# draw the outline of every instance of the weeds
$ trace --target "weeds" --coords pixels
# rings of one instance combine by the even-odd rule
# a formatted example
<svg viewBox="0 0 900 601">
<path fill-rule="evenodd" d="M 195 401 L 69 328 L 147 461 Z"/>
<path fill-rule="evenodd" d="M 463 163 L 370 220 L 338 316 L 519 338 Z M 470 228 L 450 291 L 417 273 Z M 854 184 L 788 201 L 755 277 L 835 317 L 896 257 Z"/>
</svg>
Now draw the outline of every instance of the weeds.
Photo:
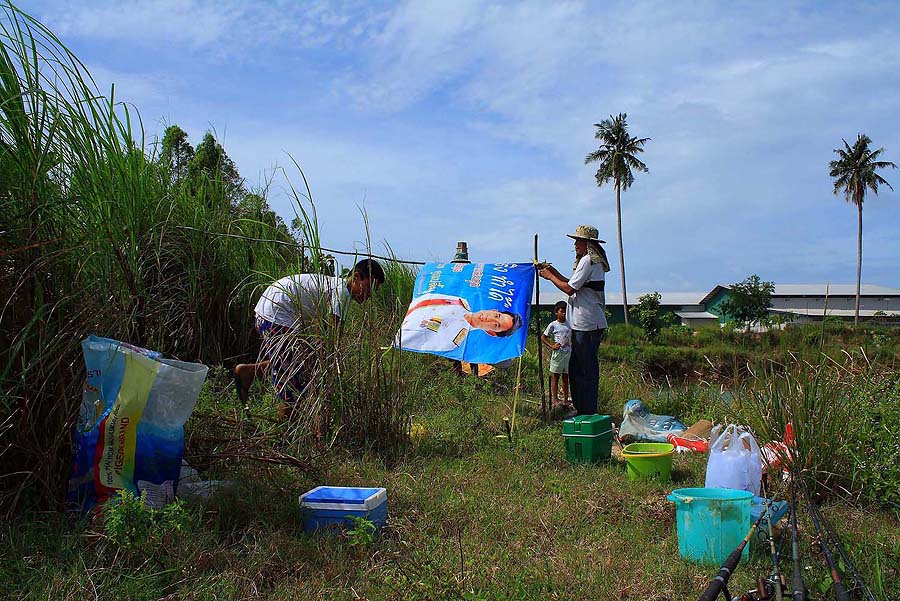
<svg viewBox="0 0 900 601">
<path fill-rule="evenodd" d="M 171 543 L 174 537 L 188 531 L 194 521 L 194 516 L 189 515 L 182 501 L 178 500 L 159 509 L 148 507 L 145 498 L 136 496 L 128 490 L 123 490 L 103 505 L 103 523 L 106 535 L 113 544 L 124 551 L 134 553 L 150 554 Z"/>
<path fill-rule="evenodd" d="M 374 543 L 377 530 L 375 524 L 370 520 L 366 518 L 357 516 L 348 516 L 353 525 L 345 531 L 345 535 L 351 546 L 368 546 Z"/>
</svg>

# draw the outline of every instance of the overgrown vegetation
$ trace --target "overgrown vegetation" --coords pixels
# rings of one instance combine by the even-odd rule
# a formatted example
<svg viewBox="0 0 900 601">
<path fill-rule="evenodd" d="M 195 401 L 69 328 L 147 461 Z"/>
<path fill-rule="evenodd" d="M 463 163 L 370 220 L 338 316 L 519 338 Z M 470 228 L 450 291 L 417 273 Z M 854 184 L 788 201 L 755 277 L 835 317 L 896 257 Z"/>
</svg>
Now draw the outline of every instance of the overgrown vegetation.
<svg viewBox="0 0 900 601">
<path fill-rule="evenodd" d="M 743 378 L 750 373 L 793 363 L 799 360 L 816 363 L 824 356 L 841 364 L 849 357 L 872 365 L 876 370 L 896 372 L 900 358 L 900 329 L 875 323 L 857 326 L 839 320 L 816 324 L 791 325 L 782 330 L 746 334 L 728 323 L 722 328 L 706 327 L 695 330 L 680 325 L 664 327 L 652 342 L 643 329 L 619 324 L 610 327 L 605 343 L 600 348 L 601 362 L 624 362 L 642 368 L 655 378 L 661 379 L 718 381 Z"/>
<path fill-rule="evenodd" d="M 0 24 L 0 297 L 0 429 L 0 514 L 24 506 L 55 507 L 65 489 L 71 428 L 78 408 L 83 369 L 78 342 L 91 333 L 127 341 L 187 360 L 226 365 L 255 357 L 251 336 L 253 307 L 262 287 L 287 273 L 334 270 L 333 262 L 321 253 L 314 207 L 308 185 L 298 190 L 285 181 L 297 214 L 290 230 L 267 206 L 268 184 L 259 190 L 248 189 L 224 150 L 209 132 L 195 150 L 177 125 L 168 129 L 160 145 L 147 138 L 136 110 L 99 91 L 85 68 L 49 30 L 9 4 L 3 4 Z M 329 356 L 329 383 L 318 388 L 337 408 L 336 417 L 355 421 L 362 411 L 389 424 L 374 424 L 402 431 L 404 419 L 382 403 L 384 398 L 397 399 L 392 366 L 383 363 L 379 354 L 349 345 L 341 357 Z M 387 306 L 378 306 L 366 323 L 388 328 L 395 295 Z M 300 420 L 285 439 L 300 449 L 309 424 Z M 397 274 L 386 292 L 395 293 L 410 289 L 409 273 Z M 367 432 L 363 429 L 344 428 L 344 437 Z"/>
<path fill-rule="evenodd" d="M 695 599 L 715 570 L 679 559 L 673 507 L 663 497 L 674 487 L 702 486 L 706 456 L 676 455 L 672 483 L 631 482 L 618 459 L 593 467 L 567 464 L 558 425 L 546 427 L 540 419 L 537 391 L 530 385 L 524 392 L 514 445 L 499 437 L 511 403 L 508 369 L 496 381 L 454 377 L 440 358 L 414 354 L 404 369 L 417 376 L 418 392 L 411 398 L 413 419 L 422 431 L 403 453 L 389 460 L 379 454 L 337 451 L 322 458 L 311 472 L 256 463 L 211 467 L 209 476 L 235 479 L 235 488 L 214 497 L 204 508 L 185 508 L 191 522 L 187 530 L 159 529 L 155 538 L 172 537 L 166 547 L 148 545 L 141 554 L 127 554 L 90 526 L 73 524 L 52 515 L 15 525 L 0 536 L 0 596 L 78 598 L 96 593 L 101 597 L 209 599 L 213 598 L 408 599 L 561 599 L 579 596 L 613 599 Z M 743 396 L 713 385 L 663 386 L 627 364 L 603 367 L 601 411 L 619 414 L 625 398 L 643 398 L 654 411 L 682 416 L 688 421 L 701 417 L 744 419 Z M 822 508 L 843 539 L 848 551 L 872 587 L 881 582 L 878 599 L 895 599 L 900 592 L 900 522 L 892 510 L 854 506 L 832 498 Z M 384 486 L 388 489 L 389 525 L 370 541 L 366 526 L 338 537 L 314 537 L 302 532 L 296 496 L 324 482 L 337 485 Z M 813 544 L 812 529 L 803 511 L 800 516 L 804 576 L 811 587 L 827 581 L 827 572 Z M 735 573 L 732 590 L 755 587 L 755 577 L 769 569 L 768 557 L 761 552 Z M 199 411 L 219 410 L 225 381 L 214 377 L 202 394 Z M 257 401 L 256 411 L 271 411 L 276 401 L 268 397 Z"/>
</svg>

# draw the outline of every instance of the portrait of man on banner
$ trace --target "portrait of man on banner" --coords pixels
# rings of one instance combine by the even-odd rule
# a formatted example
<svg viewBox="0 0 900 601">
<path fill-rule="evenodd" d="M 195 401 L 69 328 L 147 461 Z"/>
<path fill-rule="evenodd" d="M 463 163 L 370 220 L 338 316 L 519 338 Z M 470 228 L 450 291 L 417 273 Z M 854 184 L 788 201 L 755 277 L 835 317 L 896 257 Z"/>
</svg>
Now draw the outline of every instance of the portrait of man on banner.
<svg viewBox="0 0 900 601">
<path fill-rule="evenodd" d="M 474 363 L 498 363 L 521 355 L 524 351 L 535 270 L 531 264 L 464 264 L 432 263 L 424 266 L 417 278 L 412 300 L 395 339 L 394 346 L 405 350 L 430 353 L 449 358 Z"/>
</svg>

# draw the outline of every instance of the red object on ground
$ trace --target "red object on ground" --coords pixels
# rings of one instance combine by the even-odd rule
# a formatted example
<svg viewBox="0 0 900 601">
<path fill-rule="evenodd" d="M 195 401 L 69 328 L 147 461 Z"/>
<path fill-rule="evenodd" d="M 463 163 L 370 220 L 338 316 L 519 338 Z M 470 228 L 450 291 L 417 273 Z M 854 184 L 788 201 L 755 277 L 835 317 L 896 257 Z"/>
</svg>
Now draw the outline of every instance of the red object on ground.
<svg viewBox="0 0 900 601">
<path fill-rule="evenodd" d="M 785 474 L 789 472 L 791 452 L 794 446 L 794 438 L 792 428 L 790 421 L 786 426 L 786 431 L 782 442 L 774 441 L 767 444 L 761 448 L 764 464 L 769 470 L 774 471 L 781 469 Z"/>
<path fill-rule="evenodd" d="M 674 445 L 679 452 L 683 449 L 701 453 L 709 451 L 709 440 L 695 440 L 679 437 L 674 434 L 671 434 L 666 438 L 669 443 Z"/>
</svg>

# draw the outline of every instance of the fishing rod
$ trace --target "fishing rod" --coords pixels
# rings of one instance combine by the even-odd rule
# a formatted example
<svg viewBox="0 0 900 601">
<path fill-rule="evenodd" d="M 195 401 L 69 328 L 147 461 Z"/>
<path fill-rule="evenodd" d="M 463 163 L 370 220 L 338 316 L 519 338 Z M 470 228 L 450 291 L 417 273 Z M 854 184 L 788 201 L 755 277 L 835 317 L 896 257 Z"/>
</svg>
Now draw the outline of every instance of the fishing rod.
<svg viewBox="0 0 900 601">
<path fill-rule="evenodd" d="M 792 554 L 793 569 L 792 592 L 791 597 L 792 601 L 807 601 L 808 596 L 806 587 L 802 577 L 802 571 L 799 559 L 799 537 L 796 516 L 796 495 L 794 487 L 796 486 L 796 476 L 791 485 L 791 493 L 789 509 L 791 516 Z"/>
<path fill-rule="evenodd" d="M 721 593 L 728 599 L 732 599 L 727 587 L 730 577 L 740 560 L 744 549 L 754 534 L 764 516 L 761 512 L 756 520 L 751 526 L 748 532 L 738 546 L 733 550 L 722 564 L 716 576 L 710 582 L 698 601 L 715 601 Z"/>
<path fill-rule="evenodd" d="M 851 597 L 842 582 L 839 574 L 837 565 L 826 540 L 826 536 L 823 535 L 822 528 L 819 522 L 816 511 L 811 498 L 805 486 L 801 481 L 803 487 L 803 491 L 809 506 L 808 509 L 811 519 L 830 571 L 836 601 L 851 601 Z"/>
<path fill-rule="evenodd" d="M 768 530 L 768 539 L 772 563 L 772 585 L 774 589 L 777 601 L 783 601 L 783 597 L 782 590 L 783 584 L 778 565 L 779 558 L 775 548 L 773 527 L 771 519 L 770 500 L 766 496 L 764 506 Z"/>
<path fill-rule="evenodd" d="M 779 565 L 782 546 L 786 537 L 780 537 L 778 548 L 775 547 L 774 536 L 771 518 L 771 500 L 764 496 L 764 517 L 767 523 L 769 532 L 768 536 L 761 536 L 764 532 L 763 528 L 758 528 L 757 533 L 758 539 L 763 543 L 768 541 L 772 563 L 772 569 L 768 577 L 762 576 L 757 578 L 756 588 L 749 590 L 739 597 L 735 597 L 732 601 L 770 601 L 774 598 L 778 601 L 783 601 L 784 597 L 785 583 L 779 569 Z"/>
<path fill-rule="evenodd" d="M 821 513 L 817 507 L 812 506 L 819 520 L 825 531 L 837 550 L 842 560 L 853 576 L 857 589 L 861 590 L 867 601 L 876 601 L 874 596 L 866 584 L 861 575 L 845 551 L 839 539 L 829 523 Z"/>
</svg>

